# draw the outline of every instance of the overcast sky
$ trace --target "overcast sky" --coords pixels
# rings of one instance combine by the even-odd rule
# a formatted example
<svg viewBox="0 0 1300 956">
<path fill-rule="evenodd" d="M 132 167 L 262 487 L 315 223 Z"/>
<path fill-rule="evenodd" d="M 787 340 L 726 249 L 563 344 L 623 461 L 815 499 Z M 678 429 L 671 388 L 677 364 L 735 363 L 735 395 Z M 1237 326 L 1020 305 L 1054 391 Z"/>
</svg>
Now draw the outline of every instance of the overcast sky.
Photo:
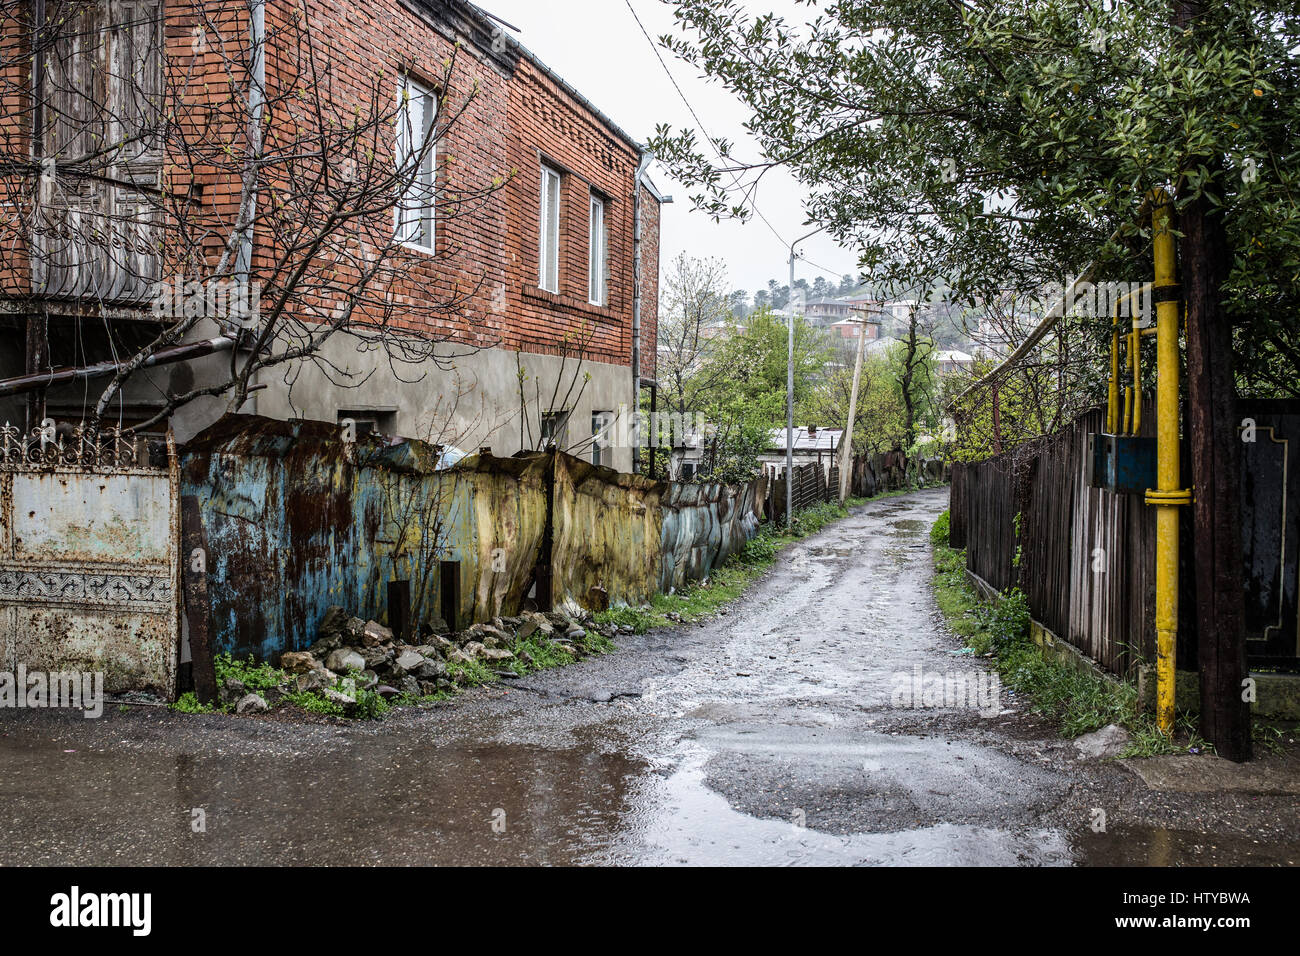
<svg viewBox="0 0 1300 956">
<path fill-rule="evenodd" d="M 695 127 L 692 118 L 624 0 L 475 0 L 480 7 L 521 29 L 515 37 L 635 139 L 646 142 L 658 123 Z M 782 238 L 778 238 L 761 220 L 715 223 L 704 214 L 692 211 L 685 190 L 657 166 L 651 175 L 661 190 L 679 201 L 664 208 L 660 258 L 664 268 L 682 250 L 695 257 L 715 256 L 727 263 L 731 286 L 752 292 L 774 277 L 786 282 L 788 249 L 783 245 L 806 233 L 802 189 L 780 169 L 765 176 L 756 204 Z M 722 89 L 661 49 L 660 54 L 712 137 L 724 137 L 737 144 L 736 154 L 748 160 L 759 154 L 740 126 L 747 114 L 744 108 Z M 844 273 L 856 274 L 856 255 L 820 235 L 799 246 L 807 259 L 796 264 L 796 275 L 812 282 L 818 274 L 837 281 Z M 671 9 L 659 0 L 629 0 L 657 45 L 657 38 L 675 28 Z M 757 12 L 776 11 L 793 20 L 806 21 L 809 9 L 785 0 L 751 0 L 749 6 Z"/>
</svg>

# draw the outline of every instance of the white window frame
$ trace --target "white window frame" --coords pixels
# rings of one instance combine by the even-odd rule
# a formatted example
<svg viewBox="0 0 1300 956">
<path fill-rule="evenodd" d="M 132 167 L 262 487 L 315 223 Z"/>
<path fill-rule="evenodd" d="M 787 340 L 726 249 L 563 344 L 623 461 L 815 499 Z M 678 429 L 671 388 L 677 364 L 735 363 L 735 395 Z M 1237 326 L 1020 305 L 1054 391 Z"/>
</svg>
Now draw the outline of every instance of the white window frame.
<svg viewBox="0 0 1300 956">
<path fill-rule="evenodd" d="M 560 233 L 562 210 L 562 174 L 557 169 L 542 163 L 541 173 L 539 232 L 539 288 L 554 294 L 559 294 L 559 265 Z"/>
<path fill-rule="evenodd" d="M 605 306 L 608 301 L 608 253 L 606 204 L 604 200 L 593 194 L 590 198 L 589 221 L 589 302 L 594 305 Z"/>
<path fill-rule="evenodd" d="M 614 421 L 615 414 L 611 411 L 593 410 L 592 415 L 592 465 L 610 467 L 612 463 L 612 443 L 609 437 L 609 430 Z"/>
<path fill-rule="evenodd" d="M 435 249 L 436 144 L 430 144 L 415 177 L 398 201 L 395 211 L 396 238 L 403 244 L 426 251 Z M 431 88 L 408 76 L 403 79 L 398 91 L 397 132 L 395 150 L 395 165 L 400 171 L 418 150 L 412 140 L 418 125 L 421 147 L 427 143 L 433 132 L 438 106 L 437 96 Z M 413 108 L 418 103 L 419 114 L 413 117 Z"/>
</svg>

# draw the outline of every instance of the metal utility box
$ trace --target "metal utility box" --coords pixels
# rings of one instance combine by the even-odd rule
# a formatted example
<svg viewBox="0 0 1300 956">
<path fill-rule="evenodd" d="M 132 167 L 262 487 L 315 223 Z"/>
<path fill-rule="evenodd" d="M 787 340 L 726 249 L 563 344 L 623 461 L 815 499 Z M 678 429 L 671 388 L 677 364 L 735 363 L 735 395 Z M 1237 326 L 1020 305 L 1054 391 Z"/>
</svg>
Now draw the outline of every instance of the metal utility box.
<svg viewBox="0 0 1300 956">
<path fill-rule="evenodd" d="M 1144 494 L 1149 489 L 1156 487 L 1157 439 L 1093 433 L 1088 435 L 1088 483 L 1091 487 L 1102 488 L 1121 494 Z"/>
</svg>

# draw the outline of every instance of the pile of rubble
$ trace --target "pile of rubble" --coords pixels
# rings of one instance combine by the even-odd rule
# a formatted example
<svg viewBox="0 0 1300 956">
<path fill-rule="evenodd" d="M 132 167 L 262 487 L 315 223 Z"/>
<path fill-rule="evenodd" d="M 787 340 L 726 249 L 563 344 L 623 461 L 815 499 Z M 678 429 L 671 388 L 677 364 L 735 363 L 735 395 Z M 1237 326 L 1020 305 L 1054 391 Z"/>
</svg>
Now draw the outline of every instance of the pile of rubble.
<svg viewBox="0 0 1300 956">
<path fill-rule="evenodd" d="M 515 678 L 516 650 L 520 639 L 533 638 L 577 660 L 588 653 L 587 636 L 589 629 L 609 638 L 623 630 L 613 625 L 598 626 L 588 613 L 572 605 L 558 611 L 526 613 L 516 617 L 496 618 L 490 623 L 475 624 L 464 632 L 444 635 L 431 634 L 420 644 L 408 644 L 396 638 L 390 629 L 378 623 L 354 617 L 338 606 L 329 608 L 318 629 L 316 642 L 307 650 L 282 653 L 279 665 L 289 680 L 271 694 L 252 694 L 236 680 L 230 680 L 220 689 L 223 703 L 234 705 L 239 713 L 261 711 L 286 693 L 315 692 L 346 708 L 355 703 L 357 689 L 373 691 L 386 699 L 427 696 L 451 690 L 472 680 L 462 668 L 448 665 L 480 663 L 503 678 Z M 520 651 L 519 662 L 527 666 L 534 663 L 526 651 Z"/>
</svg>

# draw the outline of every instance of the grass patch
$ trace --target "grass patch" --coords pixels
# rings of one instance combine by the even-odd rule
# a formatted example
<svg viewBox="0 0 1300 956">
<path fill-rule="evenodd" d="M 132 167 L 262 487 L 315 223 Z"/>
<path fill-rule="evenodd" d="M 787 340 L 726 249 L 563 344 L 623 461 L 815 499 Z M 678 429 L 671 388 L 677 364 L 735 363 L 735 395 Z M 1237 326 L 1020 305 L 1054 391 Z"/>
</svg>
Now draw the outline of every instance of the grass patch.
<svg viewBox="0 0 1300 956">
<path fill-rule="evenodd" d="M 170 705 L 171 709 L 178 712 L 188 714 L 201 714 L 217 712 L 214 705 L 199 703 L 195 692 L 191 691 L 180 695 L 176 701 Z"/>
<path fill-rule="evenodd" d="M 325 716 L 344 717 L 344 707 L 340 704 L 327 699 L 317 692 L 308 691 L 306 692 L 294 692 L 286 694 L 284 699 L 306 711 Z"/>
<path fill-rule="evenodd" d="M 1018 588 L 990 603 L 982 600 L 965 575 L 965 553 L 948 547 L 947 511 L 931 528 L 935 572 L 932 581 L 935 600 L 951 629 L 978 655 L 990 657 L 1004 686 L 1015 692 L 1031 710 L 1053 721 L 1063 737 L 1073 738 L 1113 723 L 1126 727 L 1132 740 L 1120 757 L 1150 756 L 1213 749 L 1195 733 L 1195 725 L 1186 714 L 1180 715 L 1176 736 L 1186 735 L 1187 743 L 1181 744 L 1159 732 L 1153 715 L 1139 712 L 1137 689 L 1131 682 L 1115 682 L 1056 660 L 1045 658 L 1030 637 L 1030 613 L 1026 597 Z"/>
<path fill-rule="evenodd" d="M 249 692 L 261 694 L 282 684 L 286 679 L 284 672 L 265 663 L 257 663 L 250 653 L 246 661 L 235 660 L 229 653 L 219 653 L 214 658 L 214 665 L 217 687 L 224 686 L 227 680 L 233 678 L 239 680 Z"/>
</svg>

